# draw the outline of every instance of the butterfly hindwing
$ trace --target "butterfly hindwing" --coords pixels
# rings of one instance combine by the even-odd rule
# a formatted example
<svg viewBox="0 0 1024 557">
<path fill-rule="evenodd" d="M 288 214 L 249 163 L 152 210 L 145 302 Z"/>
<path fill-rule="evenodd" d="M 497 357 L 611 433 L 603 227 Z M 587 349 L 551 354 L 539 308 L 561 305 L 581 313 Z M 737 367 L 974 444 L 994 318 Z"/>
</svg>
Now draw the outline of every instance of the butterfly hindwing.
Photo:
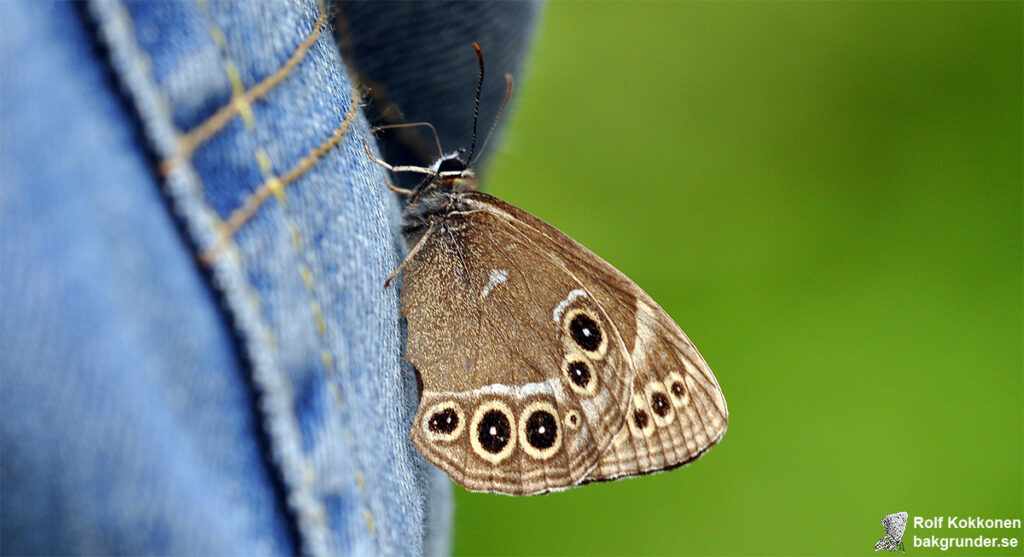
<svg viewBox="0 0 1024 557">
<path fill-rule="evenodd" d="M 506 203 L 491 198 L 488 206 L 507 214 L 512 225 L 518 228 L 523 236 L 538 241 L 533 231 L 541 232 L 546 241 L 538 244 L 538 248 L 559 256 L 559 263 L 578 276 L 584 277 L 589 290 L 597 291 L 603 307 L 613 318 L 616 328 L 635 341 L 628 343 L 629 365 L 618 370 L 620 375 L 633 377 L 629 408 L 626 417 L 626 426 L 619 431 L 613 443 L 603 454 L 596 468 L 588 474 L 586 481 L 600 481 L 670 469 L 691 462 L 708 450 L 724 435 L 728 421 L 728 408 L 717 380 L 696 348 L 676 323 L 641 289 L 620 271 L 551 226 Z M 558 249 L 568 245 L 575 249 Z"/>
<path fill-rule="evenodd" d="M 586 481 L 606 481 L 620 477 L 650 473 L 677 467 L 692 461 L 708 450 L 724 435 L 728 420 L 727 406 L 716 379 L 699 353 L 682 331 L 653 301 L 641 292 L 637 317 L 639 338 L 631 357 L 636 373 L 627 423 Z"/>
</svg>

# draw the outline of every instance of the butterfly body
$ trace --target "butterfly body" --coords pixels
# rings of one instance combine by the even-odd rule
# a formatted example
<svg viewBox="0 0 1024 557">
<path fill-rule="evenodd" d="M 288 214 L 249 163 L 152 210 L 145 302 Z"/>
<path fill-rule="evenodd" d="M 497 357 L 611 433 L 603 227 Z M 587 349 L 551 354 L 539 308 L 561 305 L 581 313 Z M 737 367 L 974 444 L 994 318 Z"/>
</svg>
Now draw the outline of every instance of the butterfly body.
<svg viewBox="0 0 1024 557">
<path fill-rule="evenodd" d="M 503 201 L 478 191 L 470 169 L 443 159 L 431 167 L 437 172 L 415 189 L 405 213 L 403 231 L 412 248 L 403 273 L 402 306 L 409 333 L 406 357 L 418 372 L 422 391 L 411 437 L 421 453 L 468 489 L 518 495 L 542 493 L 581 484 L 670 468 L 694 459 L 719 439 L 726 427 L 727 409 L 716 380 L 684 334 L 648 296 L 618 270 L 550 225 Z"/>
<path fill-rule="evenodd" d="M 480 69 L 471 149 L 464 159 L 462 151 L 440 157 L 431 167 L 391 166 L 365 149 L 370 158 L 392 172 L 416 172 L 426 176 L 414 190 L 392 189 L 409 197 L 401 228 L 411 250 L 385 286 L 404 269 L 401 294 L 402 314 L 409 326 L 405 358 L 414 366 L 420 388 L 419 407 L 411 428 L 412 441 L 422 454 L 466 489 L 515 495 L 540 494 L 586 483 L 673 469 L 697 458 L 722 438 L 728 422 L 728 410 L 715 376 L 682 330 L 642 289 L 611 265 L 547 223 L 478 189 L 471 163 L 476 144 L 476 126 L 484 69 L 481 48 L 474 42 Z M 506 104 L 512 93 L 512 77 L 507 75 Z M 375 128 L 427 126 L 418 122 Z"/>
</svg>

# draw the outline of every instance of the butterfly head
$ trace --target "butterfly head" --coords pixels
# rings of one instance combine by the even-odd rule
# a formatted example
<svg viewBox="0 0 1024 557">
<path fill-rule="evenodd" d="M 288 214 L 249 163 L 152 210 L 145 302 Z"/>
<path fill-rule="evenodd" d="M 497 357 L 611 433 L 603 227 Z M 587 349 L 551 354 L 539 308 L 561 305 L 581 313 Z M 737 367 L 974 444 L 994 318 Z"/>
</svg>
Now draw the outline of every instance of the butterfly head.
<svg viewBox="0 0 1024 557">
<path fill-rule="evenodd" d="M 477 152 L 477 136 L 480 102 L 484 76 L 483 53 L 478 43 L 473 43 L 479 66 L 479 71 L 474 103 L 472 141 L 468 150 L 461 149 L 447 154 L 443 151 L 438 133 L 432 124 L 425 122 L 383 125 L 372 128 L 373 132 L 386 129 L 425 127 L 432 131 L 438 148 L 439 157 L 430 167 L 407 165 L 392 165 L 375 156 L 364 141 L 364 149 L 372 161 L 392 172 L 410 172 L 424 175 L 422 181 L 413 189 L 396 188 L 389 183 L 389 188 L 398 193 L 409 196 L 404 218 L 403 231 L 408 238 L 417 239 L 419 233 L 428 227 L 432 216 L 461 210 L 462 194 L 478 190 L 473 164 L 484 151 L 511 96 L 513 89 L 513 77 L 506 73 L 506 95 L 482 144 Z"/>
<path fill-rule="evenodd" d="M 430 169 L 434 174 L 426 179 L 420 186 L 419 190 L 435 187 L 442 191 L 451 192 L 471 191 L 476 189 L 476 183 L 475 174 L 469 164 L 465 159 L 465 150 L 461 149 L 457 151 L 443 156 L 433 163 Z"/>
<path fill-rule="evenodd" d="M 439 158 L 429 167 L 410 165 L 392 165 L 375 156 L 364 140 L 364 149 L 369 157 L 380 166 L 392 172 L 409 172 L 422 174 L 426 176 L 415 189 L 409 190 L 389 186 L 393 191 L 411 196 L 409 204 L 413 204 L 420 198 L 435 193 L 454 193 L 477 190 L 476 181 L 472 166 L 484 151 L 513 92 L 513 79 L 511 74 L 506 74 L 506 94 L 478 153 L 476 146 L 480 104 L 484 75 L 483 55 L 479 43 L 473 43 L 478 62 L 479 71 L 474 103 L 472 140 L 469 150 L 461 149 L 448 154 L 444 153 L 436 128 L 428 122 L 418 122 L 377 126 L 372 128 L 372 132 L 388 129 L 427 127 L 432 132 L 438 148 Z"/>
</svg>

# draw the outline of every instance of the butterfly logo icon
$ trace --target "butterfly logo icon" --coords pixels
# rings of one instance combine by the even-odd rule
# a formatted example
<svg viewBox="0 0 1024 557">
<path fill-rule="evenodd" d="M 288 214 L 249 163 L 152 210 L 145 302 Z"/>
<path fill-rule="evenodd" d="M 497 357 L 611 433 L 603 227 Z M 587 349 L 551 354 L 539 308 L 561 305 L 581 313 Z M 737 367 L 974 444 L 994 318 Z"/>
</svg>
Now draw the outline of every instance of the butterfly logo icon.
<svg viewBox="0 0 1024 557">
<path fill-rule="evenodd" d="M 902 540 L 905 531 L 909 516 L 907 512 L 903 511 L 898 513 L 890 514 L 884 517 L 881 522 L 885 531 L 885 535 L 876 543 L 875 550 L 895 551 L 898 550 L 905 553 L 905 549 Z"/>
</svg>

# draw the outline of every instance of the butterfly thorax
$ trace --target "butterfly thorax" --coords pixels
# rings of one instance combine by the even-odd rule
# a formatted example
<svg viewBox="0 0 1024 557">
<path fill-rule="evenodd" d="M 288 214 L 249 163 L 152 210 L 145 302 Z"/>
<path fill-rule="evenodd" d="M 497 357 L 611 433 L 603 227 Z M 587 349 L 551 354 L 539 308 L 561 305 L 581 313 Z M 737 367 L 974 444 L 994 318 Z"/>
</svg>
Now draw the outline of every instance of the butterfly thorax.
<svg viewBox="0 0 1024 557">
<path fill-rule="evenodd" d="M 403 216 L 402 232 L 410 245 L 418 241 L 434 221 L 443 220 L 449 213 L 467 209 L 463 197 L 465 193 L 478 190 L 475 174 L 461 158 L 458 152 L 440 158 L 430 168 L 436 173 L 425 178 L 416 188 L 414 193 L 410 199 Z"/>
</svg>

